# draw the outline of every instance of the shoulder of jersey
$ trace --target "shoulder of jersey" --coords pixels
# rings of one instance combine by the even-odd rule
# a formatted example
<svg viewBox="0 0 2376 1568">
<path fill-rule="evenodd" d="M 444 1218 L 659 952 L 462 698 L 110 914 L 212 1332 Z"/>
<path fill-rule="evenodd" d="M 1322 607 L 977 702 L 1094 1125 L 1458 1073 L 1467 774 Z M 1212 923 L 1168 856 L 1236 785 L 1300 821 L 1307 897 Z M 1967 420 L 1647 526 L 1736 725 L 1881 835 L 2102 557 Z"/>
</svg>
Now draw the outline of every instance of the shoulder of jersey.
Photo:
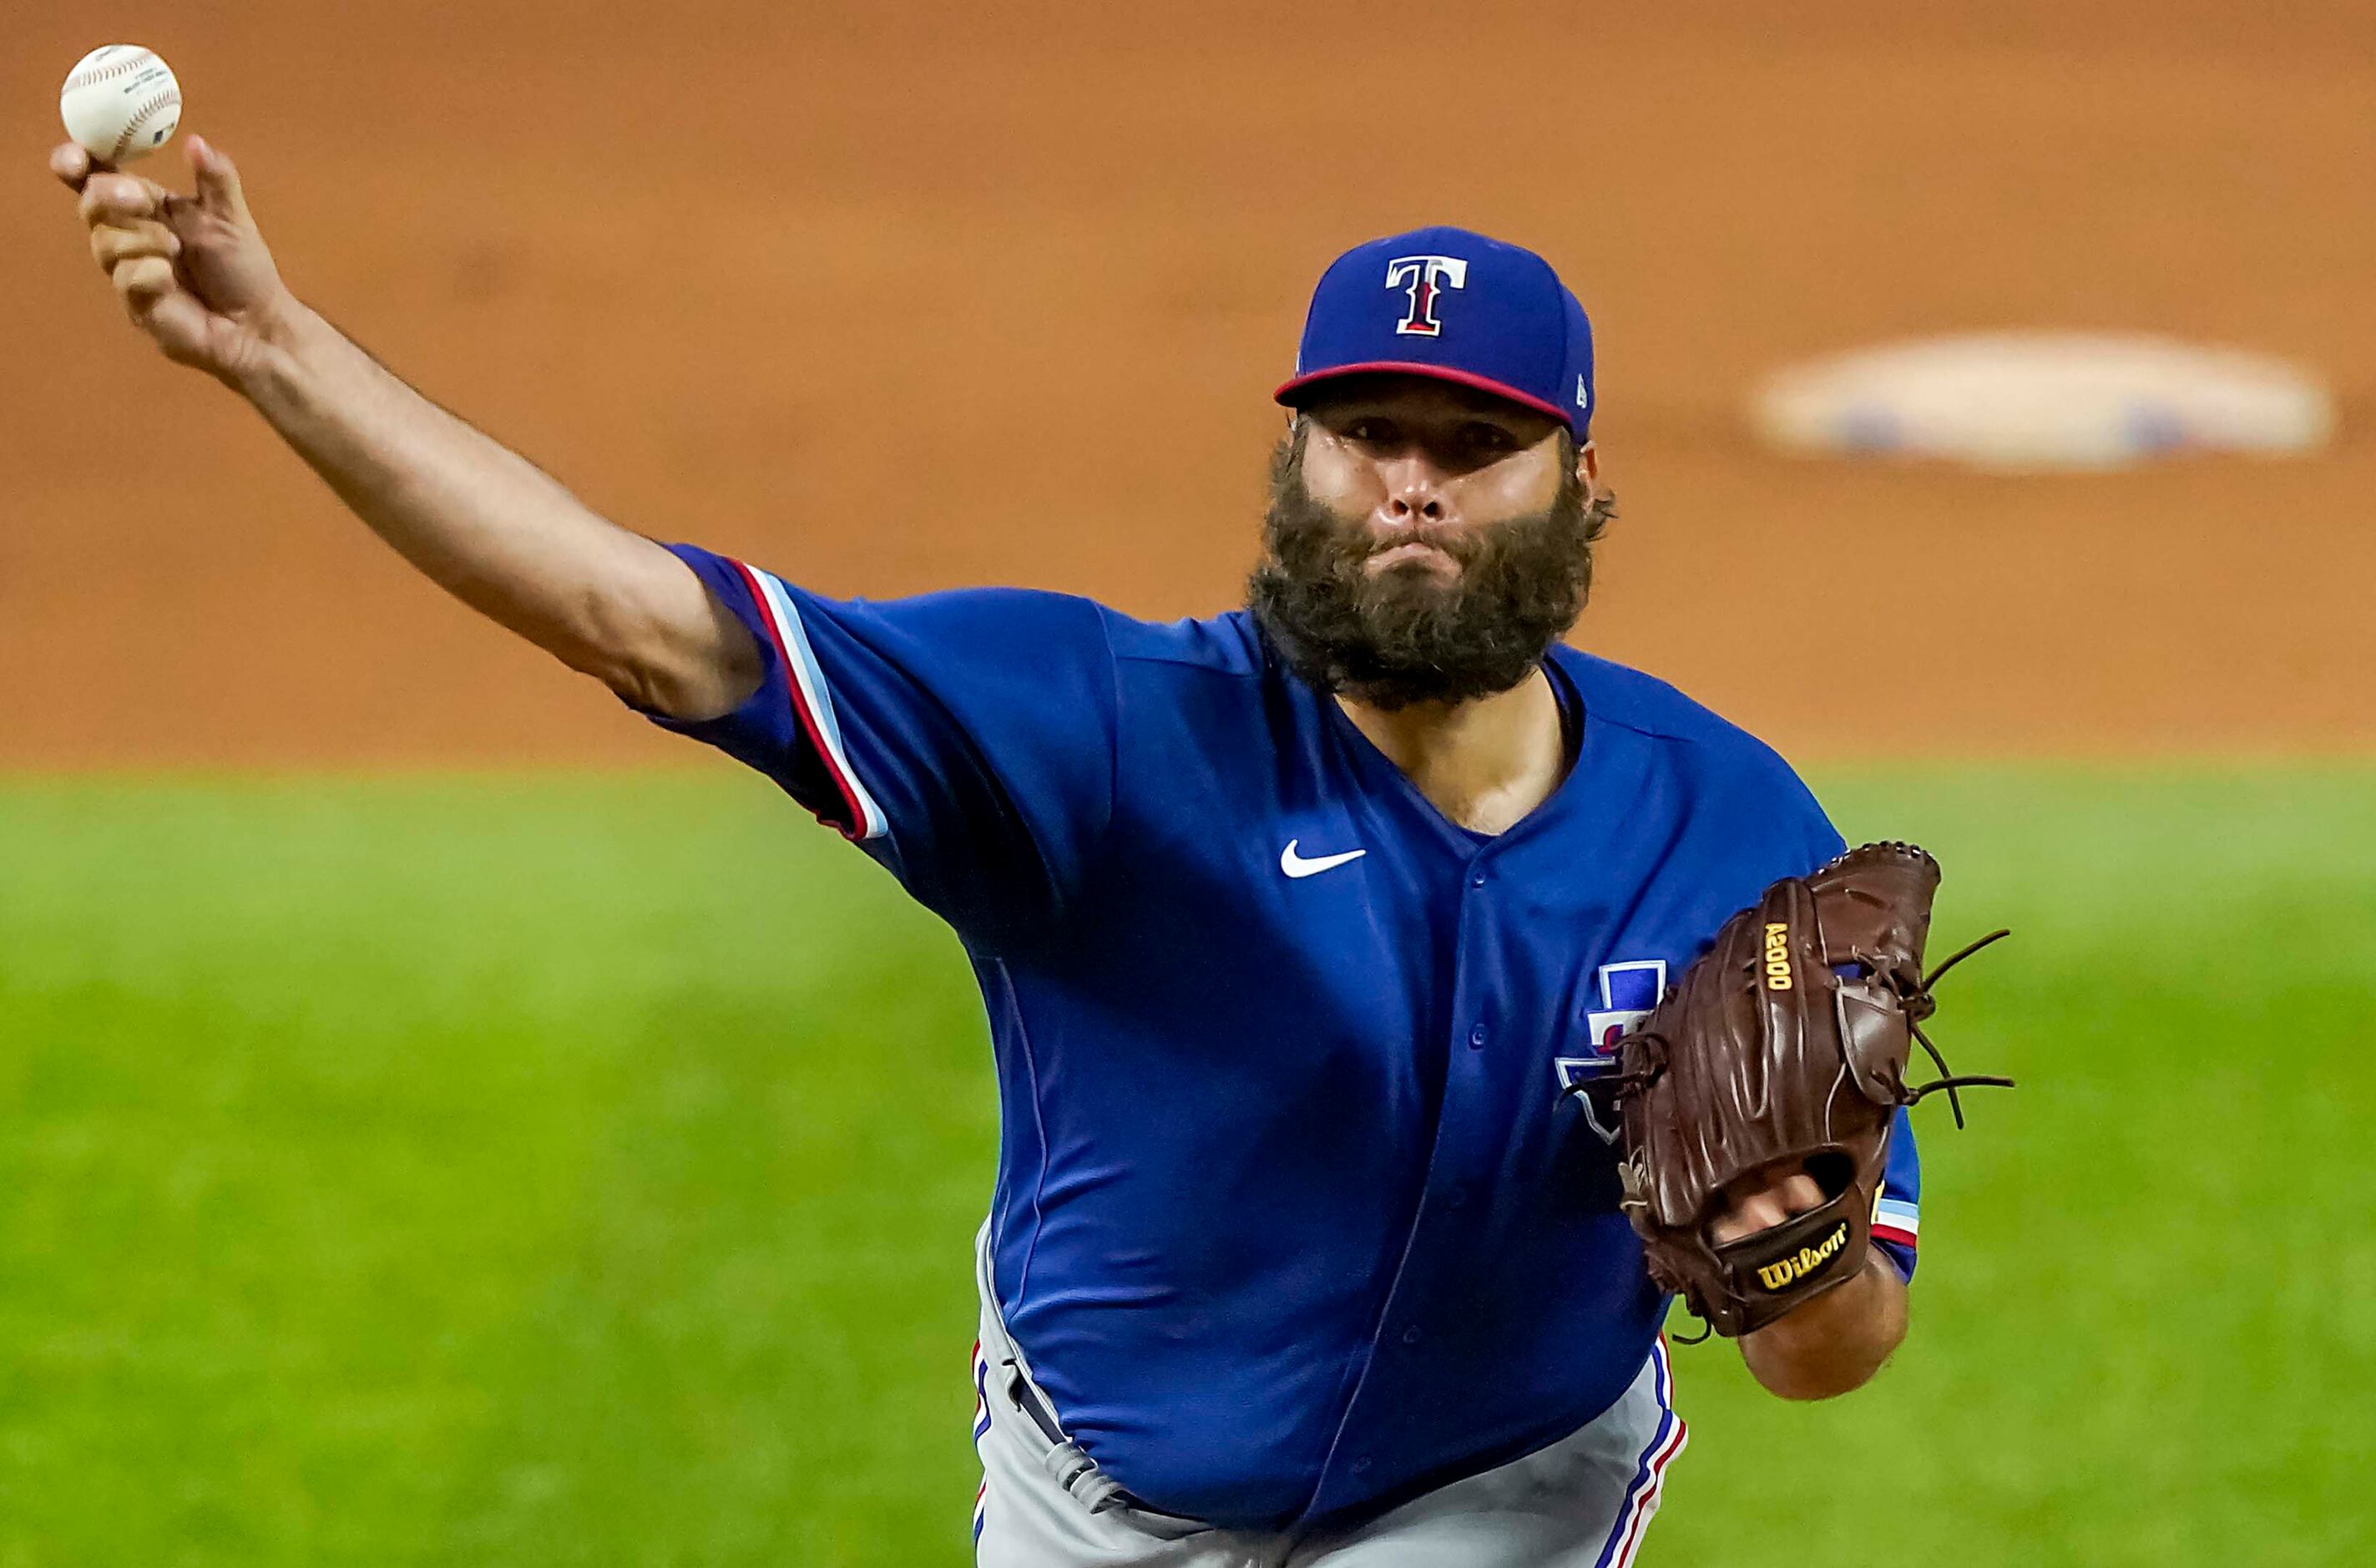
<svg viewBox="0 0 2376 1568">
<path fill-rule="evenodd" d="M 896 609 L 908 624 L 937 632 L 983 632 L 1009 638 L 1042 631 L 1075 631 L 1095 627 L 1099 617 L 1113 616 L 1105 607 L 1085 597 L 1037 588 L 1005 587 L 968 587 L 931 591 L 891 600 L 850 600 L 852 607 Z"/>
<path fill-rule="evenodd" d="M 1561 644 L 1553 655 L 1576 683 L 1589 715 L 1667 742 L 1678 742 L 1705 764 L 1730 768 L 1776 768 L 1789 775 L 1788 766 L 1767 743 L 1659 679 L 1634 669 Z"/>
<path fill-rule="evenodd" d="M 1146 623 L 1089 598 L 1036 588 L 969 587 L 925 593 L 897 600 L 905 628 L 928 636 L 948 637 L 961 644 L 982 641 L 1023 654 L 1028 659 L 1053 658 L 1058 648 L 1083 647 L 1084 637 L 1101 642 L 1115 659 L 1193 667 L 1233 675 L 1259 675 L 1265 659 L 1250 615 L 1240 610 L 1207 618 Z"/>
<path fill-rule="evenodd" d="M 1190 667 L 1225 675 L 1259 676 L 1265 668 L 1265 656 L 1251 616 L 1241 609 L 1214 616 L 1161 623 L 1141 622 L 1109 609 L 1105 612 L 1109 637 L 1116 659 Z"/>
</svg>

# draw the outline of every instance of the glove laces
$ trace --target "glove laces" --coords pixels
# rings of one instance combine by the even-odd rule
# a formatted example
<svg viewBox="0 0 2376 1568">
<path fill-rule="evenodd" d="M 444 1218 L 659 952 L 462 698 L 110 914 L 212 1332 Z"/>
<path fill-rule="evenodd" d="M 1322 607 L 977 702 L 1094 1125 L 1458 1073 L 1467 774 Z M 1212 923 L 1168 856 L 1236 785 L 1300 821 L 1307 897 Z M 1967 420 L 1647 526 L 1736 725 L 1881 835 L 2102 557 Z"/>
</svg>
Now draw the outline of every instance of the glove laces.
<svg viewBox="0 0 2376 1568">
<path fill-rule="evenodd" d="M 2011 934 L 2009 928 L 2001 928 L 1960 948 L 1922 978 L 1919 991 L 1907 1003 L 1909 1028 L 1915 1040 L 1919 1043 L 1938 1069 L 1941 1076 L 1912 1090 L 1904 1103 L 1910 1106 L 1929 1094 L 1942 1089 L 1946 1090 L 1956 1127 L 1960 1130 L 1966 1126 L 1956 1090 L 1968 1087 L 2016 1087 L 2014 1078 L 1992 1075 L 1955 1075 L 1918 1020 L 1936 1010 L 1930 992 L 1938 980 L 1954 967 L 1992 944 Z"/>
</svg>

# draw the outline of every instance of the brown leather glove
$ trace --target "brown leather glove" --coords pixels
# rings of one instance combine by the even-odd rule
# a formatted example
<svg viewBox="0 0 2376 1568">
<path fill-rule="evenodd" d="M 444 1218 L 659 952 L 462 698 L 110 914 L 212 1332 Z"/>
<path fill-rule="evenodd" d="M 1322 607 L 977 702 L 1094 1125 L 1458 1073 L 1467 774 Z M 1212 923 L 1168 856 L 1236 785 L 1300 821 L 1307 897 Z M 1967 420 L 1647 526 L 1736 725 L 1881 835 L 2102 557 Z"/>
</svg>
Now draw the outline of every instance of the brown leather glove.
<svg viewBox="0 0 2376 1568">
<path fill-rule="evenodd" d="M 1579 1090 L 1615 1095 L 1623 1127 L 1622 1207 L 1643 1241 L 1651 1278 L 1728 1337 L 1752 1332 L 1808 1300 L 1855 1277 L 1863 1267 L 1894 1112 L 1936 1089 L 2011 1080 L 1952 1076 L 1918 1026 L 1935 1010 L 1930 988 L 1949 967 L 2005 932 L 1981 939 L 1925 977 L 1920 967 L 1941 868 L 1915 846 L 1883 842 L 1852 849 L 1807 878 L 1785 878 L 1729 921 L 1649 1016 L 1617 1043 L 1620 1071 Z M 1782 1224 L 1717 1246 L 1708 1234 L 1729 1185 L 1744 1176 L 1802 1168 L 1817 1181 L 1826 1201 Z M 1941 1079 L 1909 1089 L 1905 1069 L 1918 1039 L 1940 1066 Z"/>
</svg>

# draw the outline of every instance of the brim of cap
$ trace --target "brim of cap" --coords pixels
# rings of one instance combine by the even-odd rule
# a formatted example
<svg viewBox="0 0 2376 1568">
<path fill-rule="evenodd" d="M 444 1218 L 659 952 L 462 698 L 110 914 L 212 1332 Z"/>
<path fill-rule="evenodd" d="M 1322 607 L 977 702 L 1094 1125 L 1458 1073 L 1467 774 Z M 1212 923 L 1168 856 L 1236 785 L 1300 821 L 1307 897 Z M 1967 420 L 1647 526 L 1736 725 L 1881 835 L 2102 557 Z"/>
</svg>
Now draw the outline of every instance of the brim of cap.
<svg viewBox="0 0 2376 1568">
<path fill-rule="evenodd" d="M 1573 412 L 1496 380 L 1456 369 L 1419 362 L 1367 362 L 1327 368 L 1292 378 L 1277 386 L 1274 394 L 1275 401 L 1289 407 L 1301 407 L 1310 399 L 1301 395 L 1317 386 L 1351 375 L 1383 374 L 1407 374 L 1450 383 L 1486 392 L 1555 419 L 1574 431 Z"/>
</svg>

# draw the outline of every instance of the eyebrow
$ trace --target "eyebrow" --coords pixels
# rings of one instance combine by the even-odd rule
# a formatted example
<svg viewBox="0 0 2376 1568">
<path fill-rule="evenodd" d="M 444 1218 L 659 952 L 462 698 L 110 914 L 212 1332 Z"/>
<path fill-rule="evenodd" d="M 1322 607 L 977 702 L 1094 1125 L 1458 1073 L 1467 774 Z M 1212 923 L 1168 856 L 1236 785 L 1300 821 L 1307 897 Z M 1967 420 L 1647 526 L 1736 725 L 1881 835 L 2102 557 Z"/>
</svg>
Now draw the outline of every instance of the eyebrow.
<svg viewBox="0 0 2376 1568">
<path fill-rule="evenodd" d="M 1451 388 L 1455 394 L 1453 412 L 1462 415 L 1491 416 L 1516 423 L 1541 417 L 1530 410 L 1469 388 Z M 1348 398 L 1339 410 L 1345 414 L 1406 411 L 1406 397 L 1382 394 L 1372 398 Z"/>
</svg>

